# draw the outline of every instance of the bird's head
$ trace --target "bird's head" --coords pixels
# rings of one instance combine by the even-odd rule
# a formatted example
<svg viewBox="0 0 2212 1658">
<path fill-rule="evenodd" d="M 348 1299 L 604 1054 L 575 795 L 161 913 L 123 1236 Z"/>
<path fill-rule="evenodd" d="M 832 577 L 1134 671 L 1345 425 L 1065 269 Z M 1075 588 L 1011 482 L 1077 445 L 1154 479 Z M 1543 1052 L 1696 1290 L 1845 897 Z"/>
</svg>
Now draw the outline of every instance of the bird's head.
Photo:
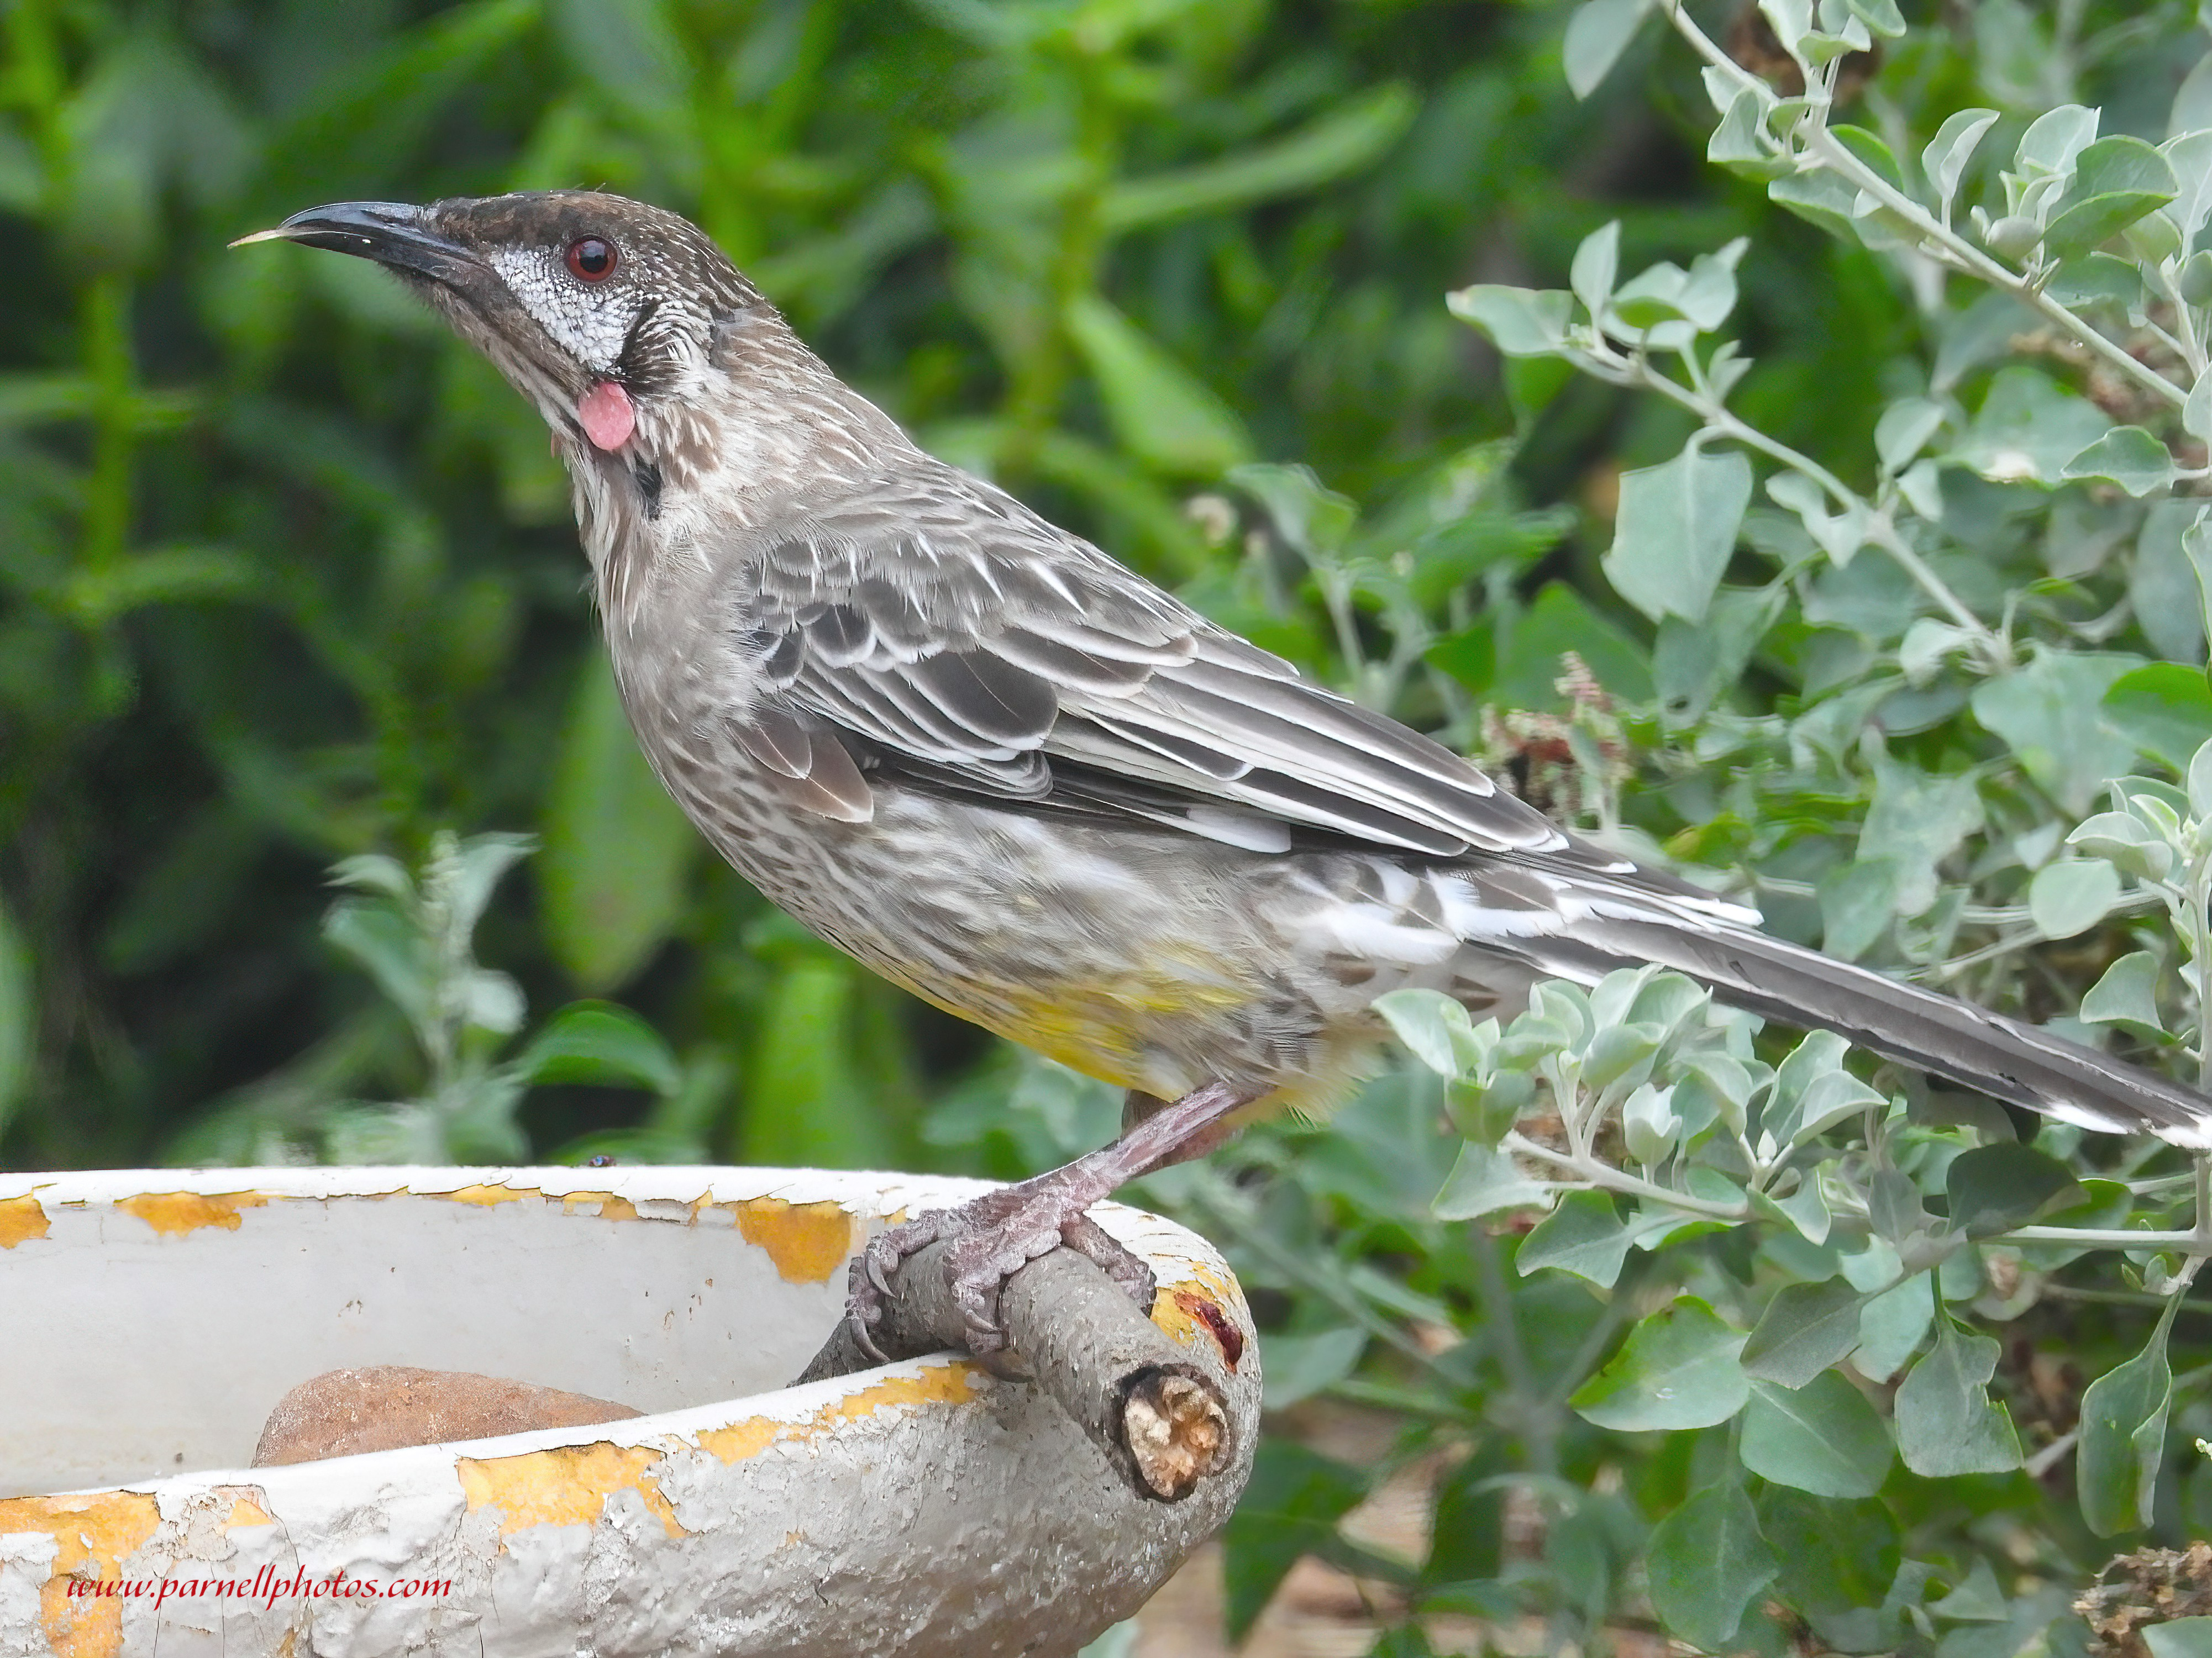
<svg viewBox="0 0 2212 1658">
<path fill-rule="evenodd" d="M 579 459 L 595 451 L 611 457 L 646 441 L 688 399 L 696 399 L 711 374 L 717 332 L 752 310 L 774 314 L 708 236 L 678 216 L 617 196 L 574 190 L 448 200 L 423 206 L 379 202 L 342 203 L 310 209 L 240 242 L 283 240 L 372 259 L 394 271 L 428 299 L 533 403 Z"/>
</svg>

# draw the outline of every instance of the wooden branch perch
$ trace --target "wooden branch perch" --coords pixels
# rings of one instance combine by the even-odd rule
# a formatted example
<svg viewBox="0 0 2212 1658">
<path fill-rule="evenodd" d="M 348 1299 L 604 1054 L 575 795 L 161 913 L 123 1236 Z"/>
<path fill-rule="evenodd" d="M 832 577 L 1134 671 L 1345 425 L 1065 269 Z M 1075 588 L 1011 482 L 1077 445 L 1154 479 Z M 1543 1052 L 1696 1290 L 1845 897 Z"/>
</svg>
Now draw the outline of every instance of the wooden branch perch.
<svg viewBox="0 0 2212 1658">
<path fill-rule="evenodd" d="M 1164 1502 L 1181 1501 L 1232 1461 L 1231 1422 L 1222 1388 L 1140 1309 L 1095 1263 L 1072 1249 L 1058 1248 L 1009 1276 L 1001 1291 L 1000 1317 L 1014 1344 L 1010 1357 L 1085 1430 L 1139 1496 Z M 897 1272 L 878 1343 L 895 1360 L 963 1348 L 964 1328 L 946 1282 L 941 1241 L 909 1257 Z M 863 1352 L 842 1319 L 794 1386 L 872 1369 L 878 1362 Z"/>
</svg>

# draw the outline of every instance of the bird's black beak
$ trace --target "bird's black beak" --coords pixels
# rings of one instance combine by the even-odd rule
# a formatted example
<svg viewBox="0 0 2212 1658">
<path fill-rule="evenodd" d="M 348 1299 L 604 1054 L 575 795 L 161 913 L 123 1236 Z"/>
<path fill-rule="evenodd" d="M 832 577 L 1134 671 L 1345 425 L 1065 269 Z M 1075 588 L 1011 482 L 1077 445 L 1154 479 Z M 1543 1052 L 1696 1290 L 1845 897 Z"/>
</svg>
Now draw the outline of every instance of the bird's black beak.
<svg viewBox="0 0 2212 1658">
<path fill-rule="evenodd" d="M 434 233 L 428 209 L 400 203 L 352 202 L 316 207 L 292 216 L 277 227 L 242 237 L 230 244 L 234 247 L 264 240 L 283 240 L 364 258 L 450 283 L 482 266 L 471 251 Z"/>
</svg>

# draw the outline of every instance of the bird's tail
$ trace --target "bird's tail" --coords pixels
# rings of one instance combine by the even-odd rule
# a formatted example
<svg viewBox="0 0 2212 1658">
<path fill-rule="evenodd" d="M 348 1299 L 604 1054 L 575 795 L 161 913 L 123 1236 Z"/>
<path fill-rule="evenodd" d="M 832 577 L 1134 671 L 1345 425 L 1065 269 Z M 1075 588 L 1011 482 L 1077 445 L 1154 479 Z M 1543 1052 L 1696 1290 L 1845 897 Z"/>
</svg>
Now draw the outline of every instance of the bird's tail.
<svg viewBox="0 0 2212 1658">
<path fill-rule="evenodd" d="M 2178 1146 L 2212 1148 L 2212 1099 L 2037 1027 L 1800 947 L 1750 928 L 1691 914 L 1674 918 L 1662 898 L 1644 914 L 1607 903 L 1561 934 L 1515 940 L 1516 950 L 1546 974 L 1588 984 L 1620 967 L 1656 963 L 1705 985 L 1723 1003 L 1796 1027 L 1825 1027 L 1893 1061 L 2069 1122 L 2111 1132 L 2148 1132 Z"/>
</svg>

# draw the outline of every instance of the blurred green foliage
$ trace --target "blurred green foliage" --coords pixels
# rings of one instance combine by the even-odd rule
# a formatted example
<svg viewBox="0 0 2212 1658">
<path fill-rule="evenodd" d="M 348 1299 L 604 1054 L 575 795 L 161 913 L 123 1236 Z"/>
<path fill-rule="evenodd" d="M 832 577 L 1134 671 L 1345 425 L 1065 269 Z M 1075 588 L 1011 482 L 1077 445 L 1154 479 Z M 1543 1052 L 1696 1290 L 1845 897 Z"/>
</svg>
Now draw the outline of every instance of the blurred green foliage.
<svg viewBox="0 0 2212 1658">
<path fill-rule="evenodd" d="M 16 0 L 0 17 L 0 201 L 19 252 L 0 322 L 0 1162 L 26 1167 L 388 1157 L 708 1158 L 1027 1173 L 1101 1141 L 1117 1121 L 1109 1092 L 915 1005 L 807 936 L 702 853 L 635 754 L 594 641 L 562 481 L 535 414 L 366 264 L 222 244 L 314 202 L 603 183 L 698 217 L 835 364 L 946 456 L 988 472 L 1273 650 L 1473 751 L 1583 829 L 1735 882 L 1784 934 L 2049 1020 L 2179 1073 L 2203 1056 L 2212 774 L 2185 776 L 2206 734 L 2204 458 L 2203 204 L 2212 146 L 2152 147 L 2212 123 L 2206 37 L 2180 3 L 1769 0 L 1766 20 L 1865 88 L 1835 125 L 1700 62 L 1637 0 L 1569 5 L 1196 0 L 469 0 L 454 6 Z M 1228 1542 L 1231 1619 L 1241 1629 L 1309 1551 L 1382 1584 L 1389 1653 L 1425 1652 L 1431 1616 L 1523 1619 L 1585 1651 L 1656 1625 L 1711 1650 L 2088 1651 L 2068 1604 L 2120 1538 L 2172 1543 L 2212 1523 L 2206 1327 L 2180 1254 L 2008 1243 L 2021 1224 L 2188 1224 L 2191 1173 L 2176 1156 L 1912 1093 L 1829 1046 L 1712 1024 L 1666 987 L 1550 1003 L 1504 1034 L 1400 1025 L 1425 1060 L 1369 1084 L 1326 1129 L 1278 1124 L 1140 1193 L 1222 1240 L 1261 1313 L 1277 1426 Z M 2108 335 L 2131 368 L 1913 250 L 1892 188 Z M 1380 1479 L 1438 1469 L 1435 1539 L 1419 1560 L 1379 1554 L 1337 1523 Z M 1301 1442 L 1306 1412 L 1348 1404 L 1389 1415 L 1396 1449 L 1354 1469 Z M 1568 1180 L 1499 1152 L 1550 1103 L 1585 1121 Z M 1728 1133 L 1788 1104 L 1733 1187 Z M 1756 47 L 1758 19 L 1699 9 L 1707 35 Z"/>
</svg>

